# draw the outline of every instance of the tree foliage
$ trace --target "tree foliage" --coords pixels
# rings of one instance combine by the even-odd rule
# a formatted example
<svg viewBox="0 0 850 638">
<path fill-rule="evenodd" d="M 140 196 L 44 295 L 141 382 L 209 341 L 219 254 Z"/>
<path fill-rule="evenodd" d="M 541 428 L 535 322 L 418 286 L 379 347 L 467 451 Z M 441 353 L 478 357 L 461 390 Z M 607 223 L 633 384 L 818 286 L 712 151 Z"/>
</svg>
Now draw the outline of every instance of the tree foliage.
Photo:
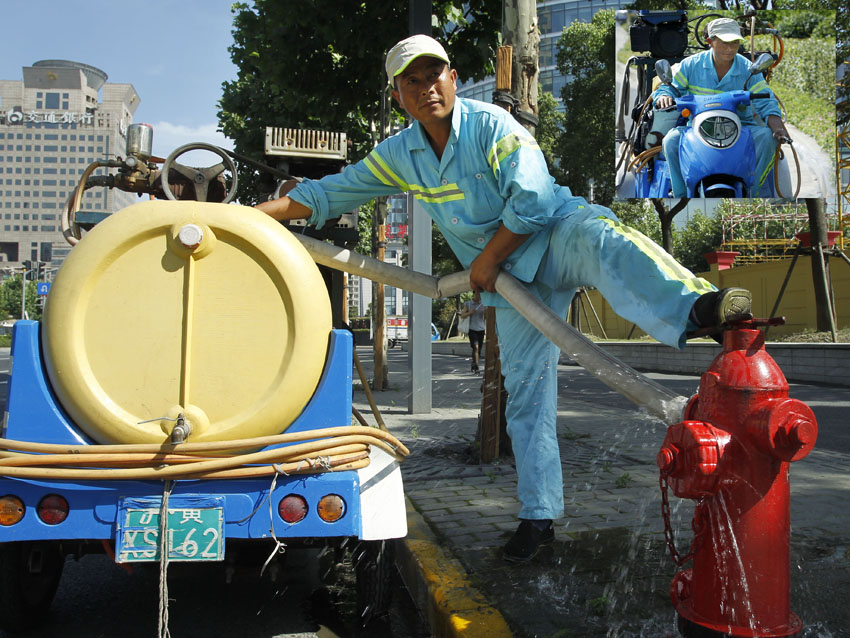
<svg viewBox="0 0 850 638">
<path fill-rule="evenodd" d="M 372 148 L 379 135 L 380 104 L 388 87 L 383 63 L 387 50 L 408 33 L 408 3 L 390 3 L 373 0 L 254 0 L 250 5 L 242 1 L 233 5 L 234 21 L 231 57 L 238 70 L 237 79 L 224 83 L 219 115 L 220 128 L 234 143 L 236 153 L 262 160 L 265 128 L 269 126 L 344 131 L 352 142 L 351 157 L 356 161 Z M 462 79 L 479 79 L 492 72 L 502 4 L 497 0 L 434 0 L 432 9 L 433 35 L 444 43 Z M 240 168 L 240 200 L 246 203 L 256 201 L 256 175 L 252 169 Z"/>
<path fill-rule="evenodd" d="M 566 177 L 561 169 L 558 159 L 559 145 L 564 134 L 564 116 L 557 108 L 558 104 L 555 98 L 551 93 L 545 92 L 541 89 L 538 93 L 538 123 L 535 136 L 539 146 L 546 160 L 550 173 L 557 183 L 566 184 Z"/>
<path fill-rule="evenodd" d="M 615 111 L 615 97 L 614 12 L 610 10 L 597 11 L 590 23 L 576 21 L 564 30 L 558 44 L 557 64 L 560 73 L 573 79 L 561 91 L 565 111 L 563 123 L 565 133 L 557 146 L 557 158 L 567 184 L 574 194 L 589 196 L 593 179 L 594 199 L 596 203 L 610 204 L 614 195 L 613 154 L 615 146 L 612 115 Z"/>
<path fill-rule="evenodd" d="M 684 228 L 675 230 L 674 235 L 673 253 L 678 262 L 693 272 L 704 272 L 710 269 L 704 255 L 715 251 L 721 246 L 721 222 L 718 216 L 704 214 L 698 211 L 690 216 Z"/>
<path fill-rule="evenodd" d="M 0 284 L 0 318 L 5 319 L 10 318 L 19 319 L 21 314 L 21 298 L 22 288 L 20 274 L 6 279 Z M 38 320 L 41 316 L 41 306 L 37 291 L 36 282 L 30 281 L 26 285 L 26 301 L 25 310 L 29 319 Z"/>
</svg>

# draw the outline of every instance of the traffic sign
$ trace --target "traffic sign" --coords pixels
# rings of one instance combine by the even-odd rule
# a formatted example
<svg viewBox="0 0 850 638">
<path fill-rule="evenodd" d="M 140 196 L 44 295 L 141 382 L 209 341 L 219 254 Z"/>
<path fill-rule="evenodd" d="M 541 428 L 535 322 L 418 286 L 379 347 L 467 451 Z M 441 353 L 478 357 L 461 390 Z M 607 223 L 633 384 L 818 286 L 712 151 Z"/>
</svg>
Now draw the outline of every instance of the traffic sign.
<svg viewBox="0 0 850 638">
<path fill-rule="evenodd" d="M 41 296 L 46 296 L 48 293 L 52 282 L 37 282 L 37 294 Z"/>
</svg>

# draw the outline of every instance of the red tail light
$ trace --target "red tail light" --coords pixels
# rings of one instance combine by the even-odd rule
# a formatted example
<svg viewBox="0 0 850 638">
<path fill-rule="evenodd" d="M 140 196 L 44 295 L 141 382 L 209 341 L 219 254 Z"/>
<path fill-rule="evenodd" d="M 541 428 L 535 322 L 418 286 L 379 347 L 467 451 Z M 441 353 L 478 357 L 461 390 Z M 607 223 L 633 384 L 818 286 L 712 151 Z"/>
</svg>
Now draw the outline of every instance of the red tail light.
<svg viewBox="0 0 850 638">
<path fill-rule="evenodd" d="M 69 511 L 69 506 L 67 501 L 63 496 L 52 494 L 42 498 L 37 507 L 37 513 L 39 518 L 45 523 L 49 525 L 55 525 L 63 522 L 67 518 Z"/>
<path fill-rule="evenodd" d="M 280 502 L 278 506 L 278 510 L 279 514 L 284 521 L 291 524 L 297 523 L 306 517 L 308 510 L 308 506 L 306 501 L 302 496 L 291 494 L 284 497 Z"/>
</svg>

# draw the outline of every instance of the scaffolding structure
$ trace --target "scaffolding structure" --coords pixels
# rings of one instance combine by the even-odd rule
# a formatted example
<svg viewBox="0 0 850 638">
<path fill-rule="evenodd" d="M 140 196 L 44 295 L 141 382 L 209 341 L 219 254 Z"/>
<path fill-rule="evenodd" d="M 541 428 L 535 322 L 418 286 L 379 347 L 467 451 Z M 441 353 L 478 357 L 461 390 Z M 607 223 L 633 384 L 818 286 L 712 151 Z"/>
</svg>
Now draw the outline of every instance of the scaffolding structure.
<svg viewBox="0 0 850 638">
<path fill-rule="evenodd" d="M 795 235 L 806 230 L 809 218 L 805 204 L 801 203 L 778 205 L 772 205 L 769 199 L 738 202 L 730 199 L 729 204 L 730 210 L 720 214 L 722 239 L 720 251 L 737 251 L 736 264 L 748 264 L 785 259 L 792 256 L 799 242 Z"/>
</svg>

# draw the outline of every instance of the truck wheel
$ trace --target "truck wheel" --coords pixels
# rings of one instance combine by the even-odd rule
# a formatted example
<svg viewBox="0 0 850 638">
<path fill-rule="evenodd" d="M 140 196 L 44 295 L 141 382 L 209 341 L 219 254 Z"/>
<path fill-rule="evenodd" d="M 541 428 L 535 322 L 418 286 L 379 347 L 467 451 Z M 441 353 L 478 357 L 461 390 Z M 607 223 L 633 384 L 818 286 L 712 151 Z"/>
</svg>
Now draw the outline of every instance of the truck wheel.
<svg viewBox="0 0 850 638">
<path fill-rule="evenodd" d="M 396 340 L 395 339 L 391 339 L 389 340 L 388 341 L 388 345 L 390 349 L 392 349 L 394 348 L 396 344 Z"/>
<path fill-rule="evenodd" d="M 356 584 L 356 608 L 360 625 L 366 626 L 370 621 L 387 615 L 392 598 L 392 578 L 394 566 L 394 546 L 391 540 L 379 540 L 377 541 L 361 541 L 355 545 L 353 552 L 353 560 L 355 568 Z"/>
<path fill-rule="evenodd" d="M 58 586 L 64 565 L 64 556 L 58 544 L 43 542 L 25 541 L 0 544 L 0 627 L 9 632 L 21 632 L 32 628 L 44 622 Z"/>
</svg>

